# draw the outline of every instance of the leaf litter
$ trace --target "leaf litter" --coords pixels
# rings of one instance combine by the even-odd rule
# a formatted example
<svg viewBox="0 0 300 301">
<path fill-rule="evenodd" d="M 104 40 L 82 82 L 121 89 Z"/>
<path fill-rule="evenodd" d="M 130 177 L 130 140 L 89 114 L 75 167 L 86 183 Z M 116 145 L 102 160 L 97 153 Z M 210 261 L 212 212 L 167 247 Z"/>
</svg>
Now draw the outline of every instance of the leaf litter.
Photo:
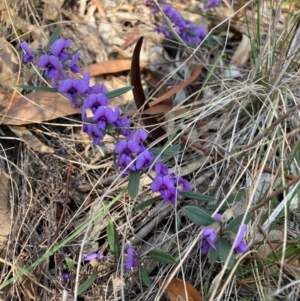
<svg viewBox="0 0 300 301">
<path fill-rule="evenodd" d="M 73 51 L 81 50 L 80 64 L 92 73 L 94 82 L 104 83 L 111 90 L 128 85 L 130 81 L 129 69 L 133 58 L 133 84 L 140 89 L 114 100 L 124 111 L 131 110 L 138 123 L 149 127 L 158 126 L 169 136 L 181 130 L 187 131 L 188 135 L 193 127 L 193 140 L 180 140 L 180 134 L 175 142 L 181 141 L 181 153 L 168 160 L 168 166 L 192 178 L 199 193 L 227 198 L 226 186 L 238 190 L 247 185 L 246 209 L 254 198 L 258 204 L 263 198 L 256 193 L 280 189 L 279 181 L 270 181 L 268 190 L 261 186 L 260 165 L 251 143 L 255 137 L 262 137 L 258 149 L 268 157 L 263 167 L 271 168 L 270 178 L 280 177 L 280 166 L 275 155 L 265 149 L 270 140 L 279 153 L 278 139 L 284 141 L 279 155 L 291 156 L 291 149 L 297 148 L 297 133 L 289 130 L 290 123 L 284 128 L 273 128 L 277 138 L 272 140 L 260 133 L 272 126 L 272 121 L 290 106 L 299 104 L 294 88 L 299 83 L 293 82 L 279 98 L 266 94 L 265 86 L 249 81 L 248 75 L 254 64 L 263 64 L 271 45 L 266 43 L 260 62 L 254 62 L 249 51 L 250 41 L 258 38 L 257 23 L 261 22 L 261 34 L 266 42 L 269 29 L 274 27 L 274 38 L 286 20 L 282 14 L 276 23 L 271 6 L 265 1 L 261 7 L 244 6 L 238 1 L 236 10 L 225 4 L 214 10 L 204 11 L 196 7 L 196 13 L 187 12 L 190 3 L 177 4 L 185 17 L 205 26 L 208 30 L 215 28 L 207 41 L 208 45 L 199 49 L 192 54 L 189 48 L 163 39 L 152 32 L 157 22 L 143 3 L 104 1 L 94 1 L 76 3 L 55 1 L 56 10 L 47 10 L 46 5 L 39 11 L 23 1 L 18 9 L 14 1 L 1 10 L 5 50 L 15 65 L 1 59 L 6 64 L 0 91 L 4 98 L 1 110 L 2 125 L 1 130 L 2 144 L 5 148 L 4 187 L 10 180 L 16 184 L 14 226 L 3 234 L 10 237 L 9 253 L 5 257 L 6 262 L 21 267 L 28 266 L 93 215 L 101 195 L 106 194 L 105 204 L 125 187 L 126 183 L 120 181 L 108 191 L 109 186 L 118 175 L 109 143 L 106 139 L 100 147 L 92 147 L 83 141 L 78 113 L 63 97 L 52 93 L 19 91 L 22 95 L 14 96 L 9 90 L 13 84 L 38 84 L 42 81 L 37 73 L 23 69 L 20 77 L 16 53 L 21 54 L 15 39 L 30 39 L 33 45 L 44 44 L 55 28 L 51 21 L 68 21 L 62 27 L 63 36 L 75 40 Z M 123 239 L 122 246 L 132 243 L 142 251 L 139 255 L 146 263 L 148 248 L 163 248 L 161 236 L 165 233 L 166 251 L 177 254 L 179 249 L 186 250 L 197 237 L 199 231 L 186 222 L 183 231 L 174 233 L 173 228 L 175 212 L 171 210 L 153 210 L 153 206 L 140 211 L 138 215 L 131 214 L 135 206 L 149 199 L 150 194 L 145 185 L 152 179 L 146 176 L 141 181 L 142 192 L 132 204 L 128 195 L 123 196 L 107 214 L 95 221 L 86 239 L 85 253 L 101 251 L 109 255 L 100 279 L 81 295 L 87 299 L 92 296 L 98 300 L 115 300 L 125 294 L 125 300 L 154 300 L 160 289 L 152 285 L 152 291 L 145 291 L 136 272 L 132 277 L 119 273 L 120 264 L 109 254 L 105 228 L 112 219 Z M 71 257 L 76 263 L 83 235 L 74 240 L 43 264 L 39 264 L 28 278 L 32 279 L 29 285 L 11 286 L 4 292 L 6 299 L 18 300 L 18 296 L 30 299 L 52 298 L 63 293 L 60 276 L 66 269 L 65 257 Z M 151 280 L 159 281 L 162 277 L 172 277 L 166 292 L 171 300 L 185 300 L 185 292 L 196 291 L 205 295 L 206 276 L 211 272 L 205 261 L 200 264 L 196 246 L 191 252 L 187 260 L 173 269 L 164 270 L 164 266 L 157 263 L 151 269 Z M 232 282 L 240 297 L 246 295 L 248 291 L 267 286 L 261 279 L 258 286 L 250 276 L 246 287 L 242 282 Z M 210 293 L 215 294 L 225 282 L 219 267 L 211 274 L 218 280 Z M 241 149 L 249 151 L 242 164 L 230 160 L 229 156 Z M 284 172 L 296 176 L 299 172 L 297 159 Z M 92 271 L 88 265 L 82 265 L 81 284 Z M 136 44 L 141 35 L 145 37 L 138 56 L 133 54 Z M 70 182 L 66 180 L 68 163 L 73 165 Z M 71 296 L 74 286 L 74 276 L 66 287 Z M 11 265 L 5 263 L 2 274 L 9 275 Z M 62 218 L 62 227 L 58 229 L 65 202 L 68 207 Z M 144 115 L 151 115 L 153 122 L 141 121 Z M 300 217 L 293 212 L 294 224 L 298 226 Z M 277 104 L 267 103 L 259 107 L 264 100 L 270 101 L 272 96 Z M 280 130 L 293 137 L 285 141 Z M 260 126 L 246 117 L 253 114 Z M 222 39 L 224 33 L 228 34 L 227 46 Z M 11 137 L 11 128 L 21 139 Z M 288 239 L 294 237 L 293 229 L 289 229 Z M 245 269 L 258 269 L 250 263 Z M 284 244 L 279 241 L 279 255 Z M 233 14 L 230 24 L 224 21 Z M 182 200 L 183 203 L 191 204 L 191 200 Z M 262 206 L 259 216 L 266 212 Z M 42 283 L 43 287 L 35 285 L 35 281 Z M 59 238 L 52 235 L 59 230 Z M 153 104 L 166 106 L 158 109 Z M 162 134 L 153 137 L 161 140 Z M 149 78 L 156 83 L 149 85 Z M 287 105 L 281 99 L 290 100 Z M 198 140 L 198 146 L 190 143 Z M 21 254 L 23 263 L 17 259 Z M 190 299 L 201 300 L 201 296 Z M 186 285 L 180 278 L 187 279 Z M 225 75 L 228 69 L 231 77 Z M 231 75 L 237 70 L 236 77 Z"/>
</svg>

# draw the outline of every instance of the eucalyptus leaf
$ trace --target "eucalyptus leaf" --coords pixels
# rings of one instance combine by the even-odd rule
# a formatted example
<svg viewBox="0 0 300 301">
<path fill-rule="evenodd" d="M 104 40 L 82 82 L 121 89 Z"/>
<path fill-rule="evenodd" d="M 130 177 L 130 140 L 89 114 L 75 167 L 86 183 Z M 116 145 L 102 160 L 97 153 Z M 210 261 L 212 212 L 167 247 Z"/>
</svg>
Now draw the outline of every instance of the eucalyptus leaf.
<svg viewBox="0 0 300 301">
<path fill-rule="evenodd" d="M 243 213 L 236 217 L 229 223 L 225 229 L 226 232 L 232 232 L 236 234 L 237 234 L 240 228 L 243 219 L 245 214 Z M 252 217 L 252 213 L 250 212 L 248 212 L 245 219 L 244 223 L 247 224 L 248 224 Z"/>
<path fill-rule="evenodd" d="M 56 27 L 51 36 L 48 42 L 46 47 L 46 51 L 48 51 L 53 44 L 59 37 L 61 33 L 61 27 L 59 26 L 57 27 Z"/>
<path fill-rule="evenodd" d="M 222 237 L 221 237 L 217 239 L 216 243 L 219 256 L 221 261 L 224 263 L 226 262 L 231 250 L 231 246 L 232 247 L 226 239 Z M 227 268 L 230 270 L 232 269 L 236 261 L 234 256 L 232 252 L 229 259 Z"/>
<path fill-rule="evenodd" d="M 184 211 L 189 219 L 193 222 L 200 225 L 207 226 L 213 224 L 215 221 L 213 217 L 206 211 L 202 208 L 193 205 L 189 205 L 184 207 Z"/>
<path fill-rule="evenodd" d="M 162 160 L 172 157 L 177 154 L 180 150 L 180 146 L 181 145 L 178 144 L 170 146 L 163 150 L 162 148 L 151 148 L 150 150 L 155 156 L 159 156 Z"/>
<path fill-rule="evenodd" d="M 112 253 L 116 259 L 119 259 L 121 253 L 120 246 L 120 242 L 118 234 L 116 228 L 115 224 L 111 221 L 109 221 L 107 227 L 107 234 L 108 242 L 110 249 Z"/>
<path fill-rule="evenodd" d="M 160 196 L 156 196 L 141 203 L 137 206 L 136 205 L 135 211 L 141 210 L 151 205 L 152 205 L 161 200 L 161 197 Z"/>
<path fill-rule="evenodd" d="M 108 99 L 110 99 L 115 98 L 128 92 L 132 90 L 134 88 L 131 86 L 126 86 L 128 87 L 124 87 L 108 92 L 105 94 Z"/>
<path fill-rule="evenodd" d="M 176 259 L 171 255 L 165 252 L 158 250 L 151 250 L 148 254 L 151 258 L 159 262 L 169 264 L 174 264 L 176 263 Z"/>
<path fill-rule="evenodd" d="M 92 286 L 93 282 L 97 279 L 98 275 L 96 274 L 94 274 L 92 275 L 78 287 L 78 289 L 77 294 L 79 295 L 86 291 L 86 290 Z"/>
<path fill-rule="evenodd" d="M 181 191 L 180 194 L 182 196 L 190 199 L 202 201 L 207 202 L 214 202 L 217 200 L 213 197 L 207 196 L 202 194 L 191 192 L 187 192 Z"/>
<path fill-rule="evenodd" d="M 47 87 L 37 86 L 19 85 L 14 85 L 13 88 L 17 88 L 26 90 L 35 91 L 50 92 L 57 93 L 58 91 L 58 89 L 56 88 Z"/>
<path fill-rule="evenodd" d="M 140 172 L 138 171 L 130 171 L 129 177 L 128 190 L 130 196 L 132 200 L 136 199 L 137 196 L 139 191 L 140 176 Z"/>
<path fill-rule="evenodd" d="M 147 287 L 151 287 L 152 282 L 148 273 L 147 268 L 146 270 L 145 266 L 141 266 L 139 267 L 141 278 L 142 280 Z"/>
</svg>

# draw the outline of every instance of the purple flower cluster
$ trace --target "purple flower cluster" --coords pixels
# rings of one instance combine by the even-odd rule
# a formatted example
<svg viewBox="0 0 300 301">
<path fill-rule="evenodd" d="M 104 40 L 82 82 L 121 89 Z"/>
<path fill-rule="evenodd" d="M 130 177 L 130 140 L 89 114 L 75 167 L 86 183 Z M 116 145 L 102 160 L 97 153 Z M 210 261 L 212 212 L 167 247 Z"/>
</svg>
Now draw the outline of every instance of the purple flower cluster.
<svg viewBox="0 0 300 301">
<path fill-rule="evenodd" d="M 52 85 L 58 89 L 58 92 L 67 94 L 68 99 L 76 108 L 82 108 L 81 118 L 84 123 L 83 128 L 83 132 L 87 133 L 92 139 L 95 145 L 99 145 L 106 133 L 112 133 L 120 138 L 116 144 L 115 149 L 117 156 L 117 164 L 123 176 L 127 175 L 132 171 L 140 171 L 148 168 L 152 165 L 155 158 L 154 154 L 146 148 L 145 142 L 148 136 L 144 129 L 131 129 L 131 121 L 129 117 L 121 113 L 119 107 L 111 108 L 107 96 L 107 90 L 104 86 L 97 84 L 90 86 L 90 73 L 85 73 L 82 79 L 76 78 L 71 78 L 70 74 L 81 72 L 77 63 L 80 53 L 75 53 L 71 58 L 67 50 L 73 41 L 60 38 L 53 43 L 49 50 L 44 52 L 37 60 L 37 65 L 45 70 L 44 75 L 52 79 Z M 163 201 L 175 204 L 178 195 L 180 191 L 191 191 L 191 186 L 188 181 L 173 173 L 169 174 L 167 167 L 163 165 L 161 159 L 157 158 L 154 167 L 156 172 L 156 176 L 151 186 L 152 192 L 159 192 Z M 24 62 L 31 62 L 33 59 L 33 54 L 26 42 L 22 42 L 21 46 L 25 53 Z M 173 18 L 179 18 L 178 13 L 169 6 L 165 5 L 165 12 Z"/>
<path fill-rule="evenodd" d="M 218 237 L 219 233 L 219 224 L 215 222 L 213 225 L 209 226 L 202 226 L 199 228 L 203 231 L 202 233 L 203 239 L 202 237 L 201 247 L 200 245 L 202 254 L 206 254 L 211 249 L 209 248 L 217 249 L 216 245 L 216 241 Z M 242 253 L 246 252 L 247 248 L 247 247 L 243 239 L 245 235 L 247 229 L 247 225 L 246 224 L 242 224 L 233 242 L 233 246 L 236 251 L 240 253 Z M 216 222 L 219 222 L 221 219 L 221 215 L 217 213 L 213 215 L 213 219 L 214 218 Z"/>
<path fill-rule="evenodd" d="M 219 5 L 219 0 L 209 0 L 208 2 L 204 4 L 204 7 L 205 9 L 214 8 Z"/>
<path fill-rule="evenodd" d="M 206 35 L 206 33 L 203 27 L 199 27 L 191 22 L 186 20 L 180 15 L 178 11 L 169 4 L 165 4 L 162 9 L 164 14 L 168 18 L 172 25 L 175 32 L 185 41 L 189 44 L 193 46 L 199 45 Z M 172 37 L 172 31 L 170 31 L 167 20 L 163 20 L 159 26 L 156 26 L 156 32 L 163 34 L 167 38 Z M 157 6 L 152 0 L 147 0 L 145 5 L 153 6 L 152 14 L 156 15 L 159 11 Z M 209 2 L 213 2 L 212 0 Z M 216 0 L 213 1 L 216 2 Z"/>
<path fill-rule="evenodd" d="M 177 197 L 181 190 L 187 192 L 192 190 L 190 183 L 181 176 L 177 176 L 173 173 L 168 174 L 168 168 L 162 163 L 161 159 L 158 159 L 154 167 L 156 174 L 156 176 L 151 184 L 151 188 L 153 192 L 159 192 L 163 202 L 170 202 L 175 205 L 176 203 Z"/>
<path fill-rule="evenodd" d="M 128 247 L 127 251 L 126 268 L 127 270 L 131 270 L 133 268 L 138 266 L 138 262 L 135 258 L 135 255 L 133 247 Z"/>
</svg>

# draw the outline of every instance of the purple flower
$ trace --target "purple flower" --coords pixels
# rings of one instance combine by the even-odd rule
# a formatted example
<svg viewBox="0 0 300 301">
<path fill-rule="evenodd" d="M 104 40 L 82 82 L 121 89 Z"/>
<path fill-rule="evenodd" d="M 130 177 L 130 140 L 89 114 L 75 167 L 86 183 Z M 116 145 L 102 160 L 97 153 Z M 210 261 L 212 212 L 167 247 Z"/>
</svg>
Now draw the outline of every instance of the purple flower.
<svg viewBox="0 0 300 301">
<path fill-rule="evenodd" d="M 154 158 L 154 157 L 153 153 L 147 150 L 144 150 L 143 152 L 139 154 L 136 160 L 135 164 L 136 170 L 140 170 L 142 169 L 150 166 Z"/>
<path fill-rule="evenodd" d="M 217 236 L 216 232 L 214 228 L 206 227 L 201 226 L 200 229 L 204 231 L 202 232 L 203 238 L 201 246 L 201 250 L 203 254 L 206 254 L 212 246 L 213 249 L 216 249 L 215 241 L 216 241 Z"/>
<path fill-rule="evenodd" d="M 104 94 L 91 94 L 84 102 L 82 108 L 82 120 L 85 120 L 86 116 L 86 110 L 89 109 L 94 113 L 95 113 L 98 108 L 102 106 L 106 106 L 109 104 L 109 100 L 107 98 Z"/>
<path fill-rule="evenodd" d="M 42 68 L 45 68 L 45 75 L 49 77 L 53 77 L 57 76 L 58 71 L 63 69 L 63 66 L 56 56 L 50 55 L 43 55 L 38 59 L 37 64 L 38 66 Z"/>
<path fill-rule="evenodd" d="M 220 220 L 222 216 L 221 214 L 217 213 L 213 214 L 212 216 L 215 220 L 216 221 L 220 221 Z"/>
<path fill-rule="evenodd" d="M 133 247 L 128 247 L 127 251 L 126 268 L 127 270 L 131 270 L 133 268 L 138 266 L 138 261 L 133 257 L 135 256 Z"/>
<path fill-rule="evenodd" d="M 103 259 L 105 256 L 103 254 L 99 253 L 90 253 L 92 254 L 87 254 L 89 255 L 85 256 L 84 261 L 90 261 L 95 259 L 98 260 Z"/>
<path fill-rule="evenodd" d="M 56 56 L 62 61 L 66 60 L 69 56 L 64 50 L 73 42 L 70 40 L 66 40 L 62 38 L 59 38 L 61 39 L 56 40 L 51 47 L 51 53 Z"/>
<path fill-rule="evenodd" d="M 75 54 L 74 55 L 69 64 L 69 67 L 72 73 L 79 73 L 80 71 L 80 69 L 78 65 L 77 64 L 78 59 L 80 55 L 80 52 L 78 52 Z"/>
<path fill-rule="evenodd" d="M 204 7 L 205 9 L 212 8 L 216 7 L 219 3 L 219 0 L 210 0 L 208 3 L 204 4 Z"/>
<path fill-rule="evenodd" d="M 60 278 L 64 281 L 68 281 L 70 278 L 70 274 L 68 273 L 64 273 L 60 275 Z"/>
<path fill-rule="evenodd" d="M 168 169 L 167 167 L 163 165 L 162 160 L 159 158 L 158 158 L 155 164 L 154 168 L 157 175 L 158 176 L 166 176 L 168 173 Z"/>
<path fill-rule="evenodd" d="M 178 176 L 177 179 L 175 176 L 174 183 L 179 191 L 184 191 L 188 192 L 192 190 L 192 188 L 190 184 L 187 180 L 183 179 L 183 177 L 182 176 Z"/>
<path fill-rule="evenodd" d="M 169 176 L 156 176 L 151 184 L 151 188 L 153 192 L 162 192 L 166 190 L 170 190 L 174 189 L 174 183 L 172 179 L 171 180 Z"/>
<path fill-rule="evenodd" d="M 23 60 L 25 63 L 29 63 L 32 62 L 34 57 L 32 51 L 31 51 L 27 42 L 23 41 L 24 42 L 20 43 L 20 46 L 25 53 Z"/>
<path fill-rule="evenodd" d="M 55 74 L 52 78 L 52 83 L 53 87 L 58 88 L 59 85 L 63 80 L 70 79 L 69 73 L 64 70 L 60 70 L 60 71 L 55 73 Z"/>
<path fill-rule="evenodd" d="M 176 204 L 176 202 L 178 194 L 178 190 L 174 187 L 173 188 L 169 190 L 165 190 L 161 191 L 161 195 L 163 203 L 170 202 L 174 205 Z"/>
<path fill-rule="evenodd" d="M 105 129 L 107 124 L 111 124 L 117 120 L 119 116 L 120 112 L 118 107 L 115 107 L 115 108 L 114 112 L 110 107 L 104 106 L 99 106 L 94 113 L 93 120 L 95 122 L 97 122 L 99 128 L 103 130 Z"/>
<path fill-rule="evenodd" d="M 134 140 L 121 140 L 116 144 L 115 148 L 115 152 L 120 155 L 124 154 L 129 156 L 130 155 L 138 152 L 140 148 L 139 144 Z"/>
<path fill-rule="evenodd" d="M 115 127 L 119 129 L 121 129 L 121 131 L 120 131 L 123 136 L 128 137 L 130 136 L 132 132 L 131 133 L 130 126 L 131 121 L 130 118 L 126 115 L 121 115 L 123 116 L 119 116 L 119 117 L 114 123 Z"/>
<path fill-rule="evenodd" d="M 78 94 L 82 93 L 86 90 L 86 86 L 84 82 L 82 80 L 78 79 L 66 79 L 60 83 L 58 87 L 58 91 L 61 93 L 67 93 L 69 101 L 73 104 L 75 108 L 79 108 L 81 105 L 77 103 L 78 95 Z"/>
<path fill-rule="evenodd" d="M 95 145 L 99 145 L 104 136 L 104 134 L 103 132 L 97 125 L 93 124 L 84 124 L 82 130 L 84 132 L 88 134 L 93 140 L 93 144 Z"/>
<path fill-rule="evenodd" d="M 242 253 L 246 252 L 247 248 L 246 244 L 244 243 L 243 238 L 245 234 L 247 229 L 247 225 L 246 224 L 242 224 L 240 228 L 237 236 L 234 243 L 234 247 L 237 252 Z"/>
<path fill-rule="evenodd" d="M 90 90 L 91 90 L 90 93 L 93 94 L 106 94 L 108 92 L 107 88 L 103 85 L 101 85 L 97 83 L 91 87 Z"/>
</svg>

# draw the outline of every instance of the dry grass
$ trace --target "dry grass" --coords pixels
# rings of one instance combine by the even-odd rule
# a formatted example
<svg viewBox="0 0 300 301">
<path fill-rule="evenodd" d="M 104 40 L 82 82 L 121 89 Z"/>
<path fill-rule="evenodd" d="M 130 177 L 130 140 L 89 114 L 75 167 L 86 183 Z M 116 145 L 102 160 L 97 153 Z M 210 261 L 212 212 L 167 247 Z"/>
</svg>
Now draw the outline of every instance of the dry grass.
<svg viewBox="0 0 300 301">
<path fill-rule="evenodd" d="M 208 300 L 274 300 L 297 300 L 299 293 L 299 265 L 298 261 L 299 241 L 298 185 L 299 165 L 299 113 L 300 103 L 298 61 L 298 43 L 290 52 L 296 33 L 291 26 L 298 23 L 298 13 L 293 5 L 289 8 L 285 5 L 285 19 L 282 25 L 279 13 L 283 3 L 268 3 L 273 6 L 273 14 L 268 21 L 256 18 L 257 5 L 251 1 L 243 7 L 254 14 L 247 21 L 252 50 L 249 59 L 239 68 L 240 76 L 235 79 L 222 77 L 241 38 L 240 34 L 230 35 L 240 23 L 236 18 L 243 10 L 242 5 L 232 17 L 229 28 L 227 19 L 219 20 L 220 13 L 212 12 L 208 22 L 212 29 L 202 47 L 196 50 L 183 46 L 179 55 L 187 61 L 176 65 L 180 71 L 163 64 L 157 72 L 166 86 L 171 87 L 180 82 L 180 73 L 191 74 L 196 63 L 203 65 L 203 71 L 197 83 L 185 89 L 184 100 L 176 103 L 173 110 L 161 120 L 172 139 L 168 143 L 181 143 L 181 152 L 166 163 L 175 172 L 189 179 L 195 191 L 227 201 L 229 196 L 242 191 L 241 212 L 253 211 L 253 219 L 249 224 L 247 236 L 248 251 L 237 259 L 243 270 L 243 277 L 237 277 L 227 272 L 221 264 L 210 265 L 206 257 L 199 254 L 200 228 L 181 215 L 181 229 L 176 231 L 175 218 L 181 214 L 184 206 L 191 203 L 208 206 L 200 202 L 183 199 L 175 206 L 159 204 L 137 212 L 133 209 L 140 203 L 152 197 L 148 175 L 142 179 L 142 188 L 136 201 L 131 201 L 127 193 L 121 193 L 127 186 L 126 179 L 121 178 L 114 165 L 113 141 L 107 138 L 101 147 L 92 147 L 80 131 L 81 123 L 78 115 L 26 126 L 38 139 L 56 151 L 52 154 L 38 152 L 16 137 L 8 126 L 1 126 L 1 167 L 10 177 L 10 198 L 12 222 L 8 240 L 2 250 L 1 284 L 23 271 L 24 275 L 8 285 L 0 292 L 3 300 L 67 300 L 63 295 L 65 290 L 71 301 L 78 287 L 93 271 L 90 265 L 82 263 L 82 256 L 91 252 L 103 252 L 107 257 L 99 267 L 100 275 L 93 285 L 76 300 L 159 300 L 164 290 L 156 284 L 163 277 L 175 277 L 189 281 Z M 96 50 L 107 41 L 89 23 L 114 24 L 119 30 L 117 38 L 123 33 L 131 32 L 123 20 L 109 18 L 103 21 L 97 13 L 96 20 L 79 17 L 79 6 L 68 0 L 53 21 L 47 20 L 44 14 L 45 5 L 26 2 L 6 3 L 1 7 L 2 37 L 16 49 L 19 67 L 21 63 L 18 42 L 30 38 L 35 43 L 44 43 L 57 24 L 61 24 L 64 37 L 74 39 L 73 51 L 81 47 L 83 66 L 106 58 L 120 58 L 121 51 L 112 52 L 112 45 Z M 140 261 L 146 266 L 153 282 L 150 288 L 144 286 L 137 271 L 129 272 L 123 268 L 124 257 L 117 262 L 111 254 L 107 243 L 106 226 L 111 219 L 115 224 L 122 242 L 122 250 L 130 244 L 135 247 Z M 163 250 L 180 259 L 181 265 L 158 264 L 147 256 L 148 251 L 155 248 Z M 67 270 L 66 258 L 72 259 L 77 264 L 68 283 L 61 282 L 60 275 Z M 117 77 L 126 85 L 128 74 L 123 72 L 115 76 L 105 76 L 96 80 L 111 82 Z M 147 19 L 139 31 L 150 36 L 154 25 Z M 283 203 L 282 210 L 270 227 L 265 221 Z M 134 7 L 135 3 L 129 2 L 109 13 L 122 13 L 125 5 Z M 40 83 L 39 75 L 33 69 L 31 83 Z M 271 229 L 278 229 L 277 237 L 266 236 Z M 17 74 L 24 78 L 23 70 L 19 68 Z M 7 83 L 3 88 L 8 92 L 11 85 Z M 30 265 L 30 271 L 23 270 Z M 134 121 L 139 122 L 139 114 Z"/>
</svg>

